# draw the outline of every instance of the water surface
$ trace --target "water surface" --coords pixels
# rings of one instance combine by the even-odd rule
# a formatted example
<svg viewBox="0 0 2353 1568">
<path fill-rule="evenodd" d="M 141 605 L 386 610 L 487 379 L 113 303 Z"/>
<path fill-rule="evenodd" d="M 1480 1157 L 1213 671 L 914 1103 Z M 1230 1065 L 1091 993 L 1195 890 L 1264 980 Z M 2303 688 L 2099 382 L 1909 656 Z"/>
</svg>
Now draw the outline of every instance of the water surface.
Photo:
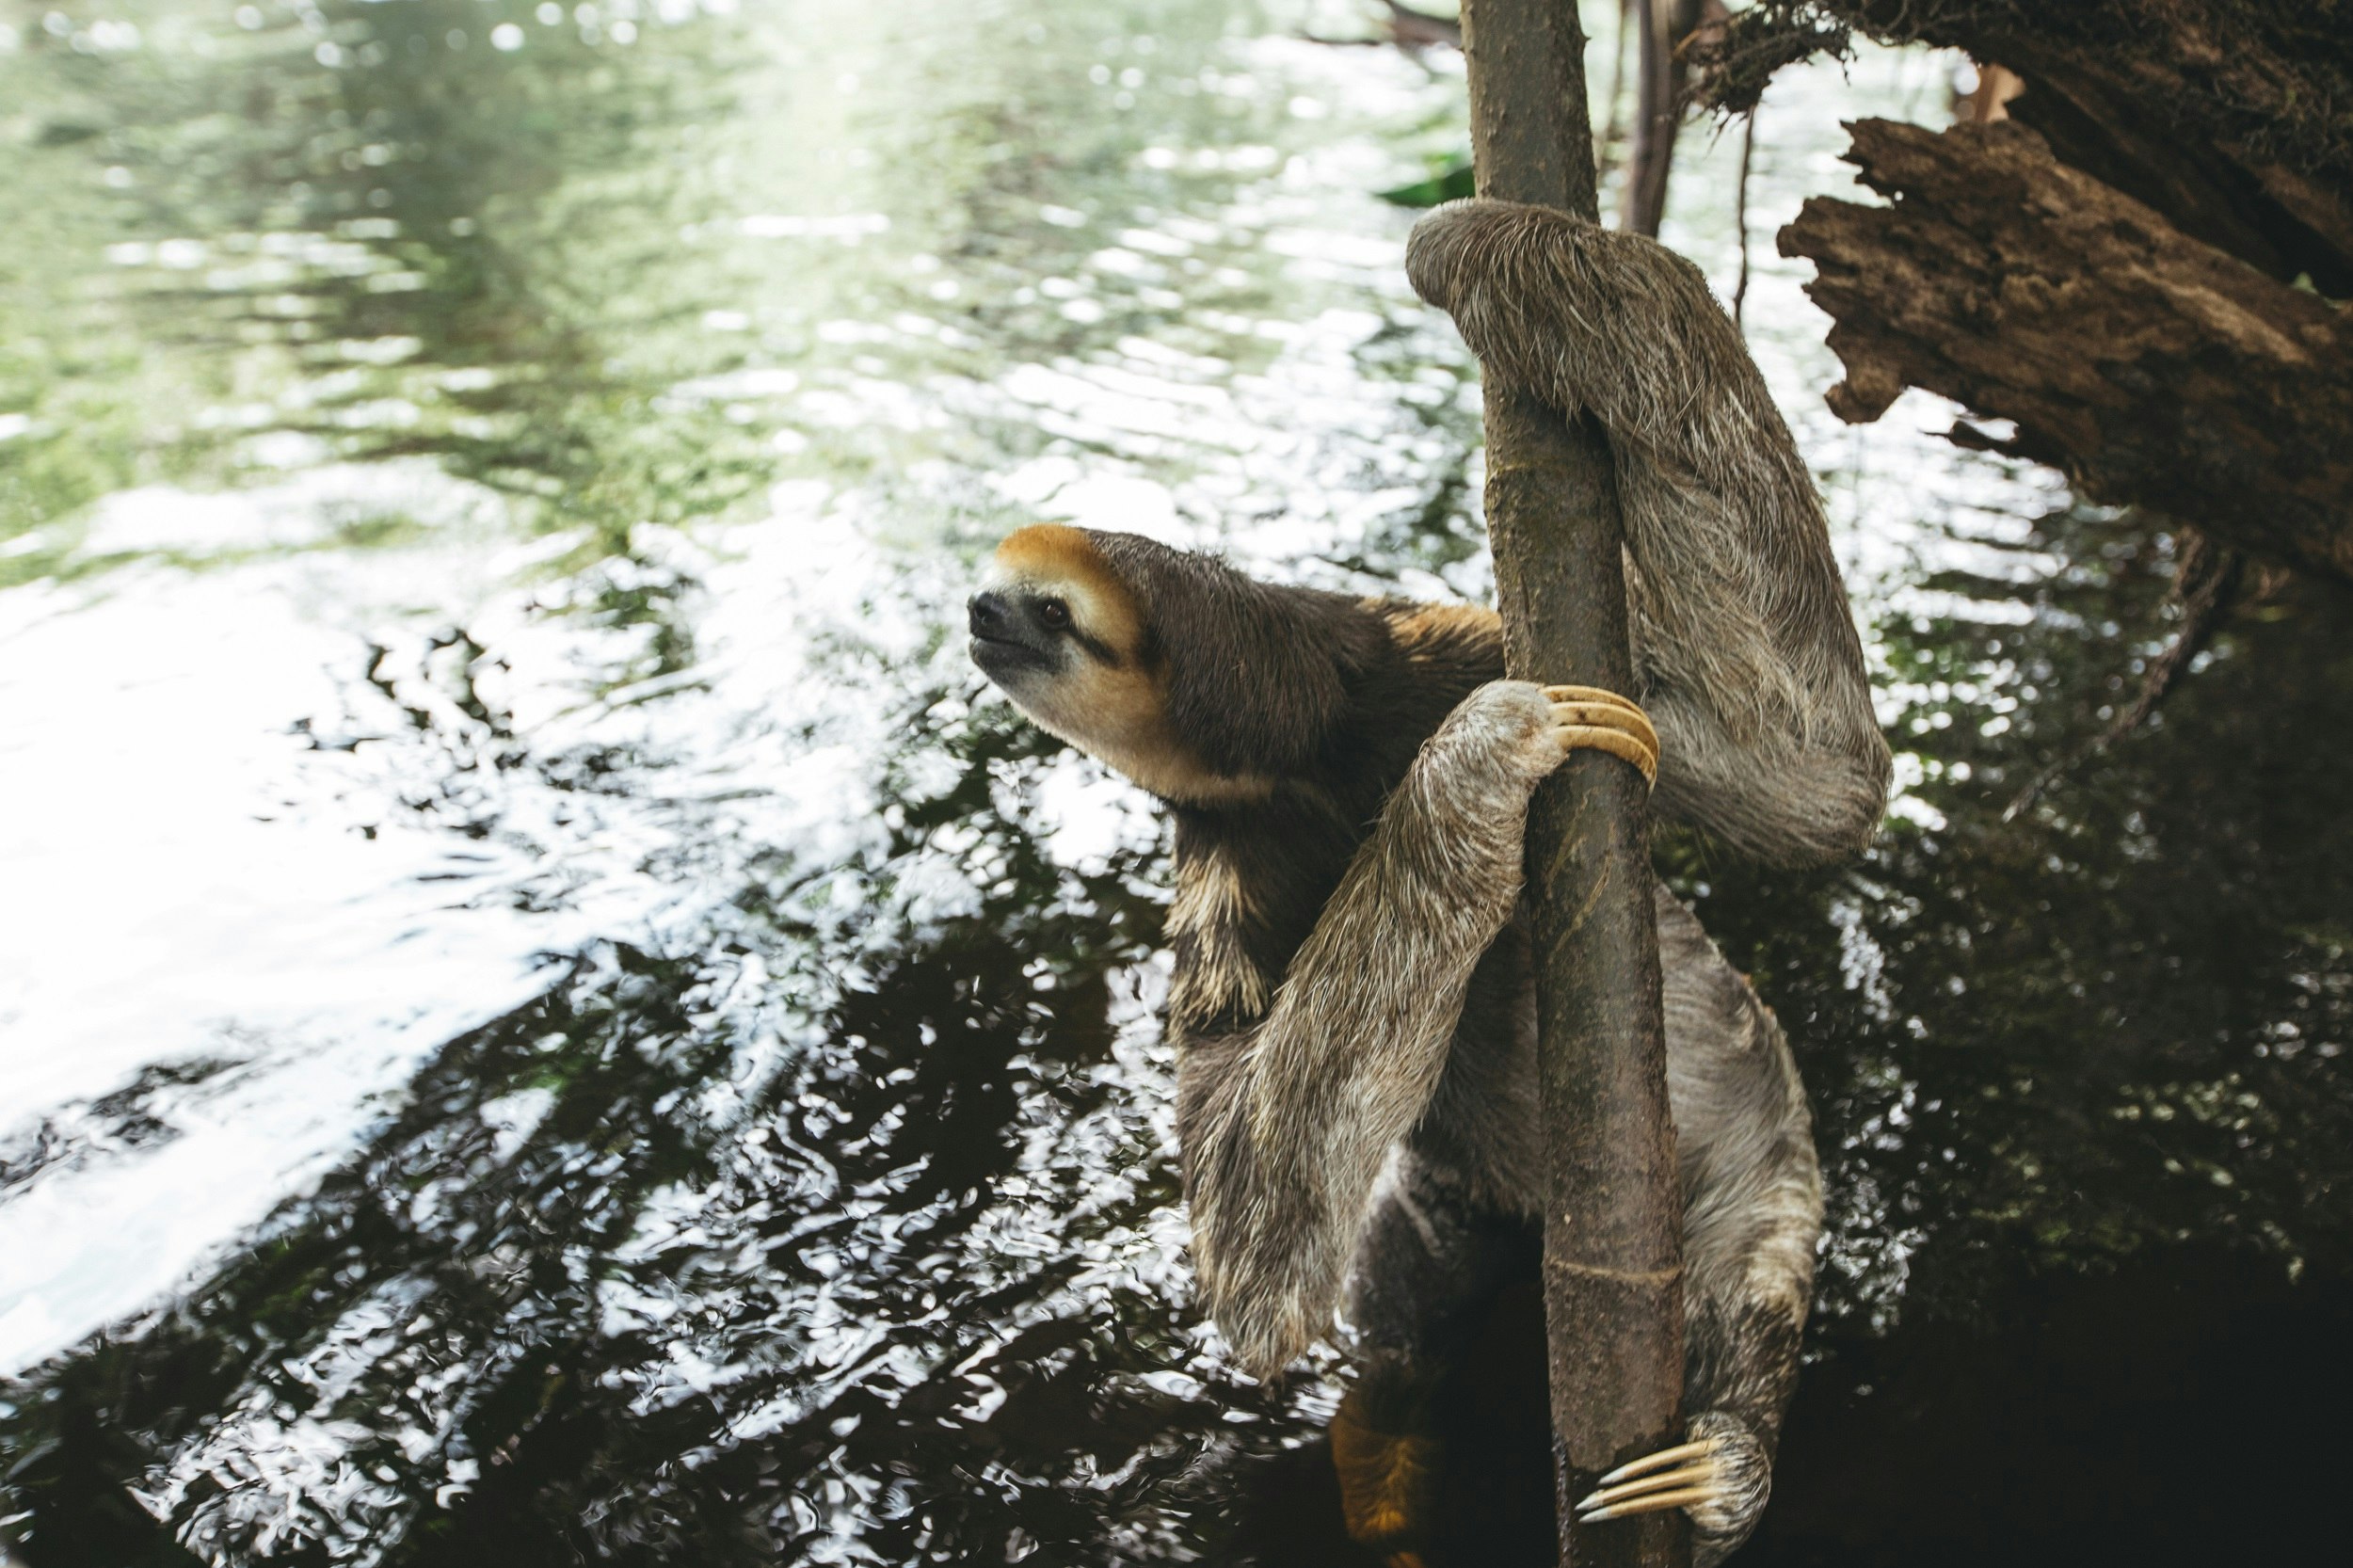
<svg viewBox="0 0 2353 1568">
<path fill-rule="evenodd" d="M 1464 145 L 1460 61 L 1312 41 L 1368 31 L 1354 8 L 1265 3 L 575 5 L 443 0 L 224 8 L 109 0 L 105 8 L 8 13 L 0 43 L 0 1533 L 28 1563 L 1345 1560 L 1317 1434 L 1338 1392 L 1331 1355 L 1273 1388 L 1233 1373 L 1193 1303 L 1176 1197 L 1157 935 L 1166 886 L 1150 803 L 1016 720 L 966 667 L 954 624 L 974 560 L 1010 526 L 1048 516 L 1211 546 L 1280 578 L 1433 597 L 1483 595 L 1475 365 L 1401 282 L 1406 214 L 1377 200 Z M 1798 1041 L 1833 1192 L 1820 1307 L 1769 1523 L 1742 1560 L 1846 1564 L 2312 1549 L 2345 1445 L 2288 1440 L 2347 1393 L 2348 861 L 2340 801 L 2343 603 L 2289 587 L 2247 609 L 2148 732 L 2067 767 L 2033 810 L 2004 817 L 2021 788 L 2094 736 L 2165 636 L 2166 530 L 2076 504 L 2054 476 L 1947 447 L 1928 399 L 1858 432 L 1827 416 L 1823 325 L 1769 240 L 1805 195 L 1846 188 L 1837 120 L 1871 111 L 1942 122 L 1951 61 L 1884 54 L 1783 80 L 1759 122 L 1745 325 L 1830 497 L 1906 788 L 1881 843 L 1859 867 L 1782 877 L 1671 840 L 1661 860 Z M 1512 1441 L 1530 1384 L 1506 1344 L 1459 1477 L 1457 1561 L 1511 1561 L 1531 1508 Z M 1731 292 L 1736 140 L 1698 135 L 1679 173 L 1667 235 Z"/>
</svg>

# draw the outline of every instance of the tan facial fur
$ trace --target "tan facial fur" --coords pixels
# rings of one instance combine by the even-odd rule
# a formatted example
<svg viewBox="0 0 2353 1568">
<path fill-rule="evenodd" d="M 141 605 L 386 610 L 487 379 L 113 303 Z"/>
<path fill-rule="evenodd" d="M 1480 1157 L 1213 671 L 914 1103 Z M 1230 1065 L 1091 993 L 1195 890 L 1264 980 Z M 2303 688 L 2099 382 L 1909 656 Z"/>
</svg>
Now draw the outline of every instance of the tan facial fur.
<svg viewBox="0 0 2353 1568">
<path fill-rule="evenodd" d="M 1174 735 L 1167 722 L 1164 666 L 1146 646 L 1145 616 L 1134 594 L 1109 567 L 1084 530 L 1059 524 L 1034 524 L 1016 531 L 999 546 L 982 585 L 996 592 L 1059 598 L 1068 606 L 1074 629 L 1112 653 L 1114 664 L 1078 650 L 1058 678 L 1025 681 L 1007 695 L 1040 726 L 1082 749 L 1147 790 L 1169 800 L 1201 802 L 1254 798 L 1267 792 L 1264 780 L 1230 778 L 1207 770 Z"/>
</svg>

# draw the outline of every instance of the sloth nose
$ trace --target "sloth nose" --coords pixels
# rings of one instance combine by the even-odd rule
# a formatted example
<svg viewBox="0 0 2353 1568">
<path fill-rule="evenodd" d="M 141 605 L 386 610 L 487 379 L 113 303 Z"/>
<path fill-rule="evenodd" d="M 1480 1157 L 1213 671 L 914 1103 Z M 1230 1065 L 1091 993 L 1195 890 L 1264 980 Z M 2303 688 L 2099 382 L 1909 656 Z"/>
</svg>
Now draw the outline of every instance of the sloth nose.
<svg viewBox="0 0 2353 1568">
<path fill-rule="evenodd" d="M 1002 596 L 994 592 L 984 592 L 972 596 L 968 604 L 968 629 L 972 634 L 983 636 L 1003 636 L 1011 622 L 1011 608 Z"/>
</svg>

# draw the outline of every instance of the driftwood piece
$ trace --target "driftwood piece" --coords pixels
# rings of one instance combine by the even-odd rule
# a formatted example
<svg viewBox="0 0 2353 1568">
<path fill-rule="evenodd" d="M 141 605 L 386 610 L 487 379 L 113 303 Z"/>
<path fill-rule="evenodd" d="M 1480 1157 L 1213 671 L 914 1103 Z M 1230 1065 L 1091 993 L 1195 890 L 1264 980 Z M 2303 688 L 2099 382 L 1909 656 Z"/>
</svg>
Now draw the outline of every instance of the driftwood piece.
<svg viewBox="0 0 2353 1568">
<path fill-rule="evenodd" d="M 2149 206 L 2057 160 L 2042 136 L 2021 123 L 1957 127 L 1942 134 L 1889 121 L 1858 121 L 1849 156 L 1869 186 L 1896 200 L 1885 208 L 1815 198 L 1781 237 L 1782 253 L 1814 260 L 1819 274 L 1808 292 L 1836 321 L 1828 340 L 1848 372 L 1828 401 L 1849 423 L 1874 420 L 1911 384 L 2017 424 L 2007 440 L 1962 426 L 1955 439 L 2055 465 L 2097 501 L 2143 504 L 2198 524 L 2224 542 L 2304 568 L 2353 580 L 2353 313 L 2187 235 Z"/>
<path fill-rule="evenodd" d="M 1538 1078 L 1546 1148 L 1544 1266 L 1561 1563 L 1583 1568 L 1681 1568 L 1689 1561 L 1689 1524 L 1678 1510 L 1588 1527 L 1570 1507 L 1611 1467 L 1675 1440 L 1683 1386 L 1682 1203 L 1669 1105 L 1645 784 L 1633 769 L 1598 752 L 1577 751 L 1534 793 L 1526 828 L 1529 919 L 1538 1020 Z M 1610 446 L 1591 417 L 1570 420 L 1522 391 L 1490 380 L 1485 390 L 1486 498 L 1510 675 L 1630 691 L 1632 680 L 1620 511 Z M 1577 8 L 1549 0 L 1467 0 L 1463 8 L 1477 180 L 1481 195 L 1552 206 L 1594 221 L 1598 203 Z"/>
<path fill-rule="evenodd" d="M 2161 212 L 2174 227 L 2285 280 L 2307 274 L 2327 294 L 2353 294 L 2353 133 L 2344 116 L 2353 83 L 2353 7 L 2343 0 L 2093 0 L 2066 6 L 1946 2 L 1916 8 L 1922 40 L 1963 48 L 2018 72 L 2027 86 L 2010 114 L 2044 136 L 2057 158 Z M 1891 0 L 1843 0 L 1833 8 L 1882 26 L 1904 8 Z"/>
<path fill-rule="evenodd" d="M 1950 47 L 2018 73 L 2027 88 L 2009 112 L 2044 135 L 2057 159 L 2159 211 L 2174 227 L 2287 281 L 2305 275 L 2326 296 L 2353 295 L 2353 0 L 1757 0 L 1702 51 L 1700 97 L 1732 110 L 1749 107 L 1775 69 L 1811 53 L 1844 50 L 1849 30 L 1887 42 L 1923 42 Z"/>
</svg>

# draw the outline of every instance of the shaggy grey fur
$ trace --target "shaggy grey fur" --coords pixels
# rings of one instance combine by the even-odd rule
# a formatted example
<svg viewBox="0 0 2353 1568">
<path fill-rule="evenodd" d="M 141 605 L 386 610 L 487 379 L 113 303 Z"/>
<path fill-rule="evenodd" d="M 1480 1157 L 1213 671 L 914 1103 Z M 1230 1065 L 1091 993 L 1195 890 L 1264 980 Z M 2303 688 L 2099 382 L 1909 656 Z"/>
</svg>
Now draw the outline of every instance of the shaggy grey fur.
<svg viewBox="0 0 2353 1568">
<path fill-rule="evenodd" d="M 1131 536 L 1070 531 L 1048 551 L 1027 545 L 972 604 L 975 656 L 1022 706 L 1107 758 L 1146 734 L 1176 824 L 1169 1028 L 1178 1048 L 1178 1114 L 1196 1262 L 1209 1305 L 1244 1367 L 1271 1375 L 1327 1331 L 1345 1294 L 1369 1384 L 1441 1377 L 1497 1282 L 1529 1260 L 1545 1180 L 1528 939 L 1517 910 L 1529 795 L 1562 756 L 1559 716 L 1535 685 L 1504 680 L 1500 628 L 1493 611 L 1369 600 L 1254 583 L 1220 563 Z M 1592 409 L 1611 436 L 1627 521 L 1639 689 L 1663 740 L 1657 806 L 1760 857 L 1798 864 L 1858 848 L 1877 824 L 1889 767 L 1817 500 L 1753 366 L 1694 270 L 1657 246 L 1529 209 L 1478 201 L 1443 209 L 1417 228 L 1410 258 L 1417 288 L 1453 312 L 1489 367 L 1568 410 Z M 1764 1507 L 1780 1418 L 1794 1383 L 1822 1206 L 1807 1107 L 1788 1046 L 1770 1013 L 1663 888 L 1657 896 L 1670 1096 L 1685 1203 L 1688 1409 L 1693 1436 L 1718 1438 L 1716 1498 L 1690 1508 L 1702 1568 L 1744 1540 Z M 1100 689 L 1127 706 L 1097 712 L 1071 694 Z"/>
<path fill-rule="evenodd" d="M 1445 1070 L 1473 970 L 1512 916 L 1520 888 L 1521 834 L 1532 787 L 1561 761 L 1550 705 L 1533 684 L 1495 680 L 1466 696 L 1422 748 L 1289 964 L 1261 1025 L 1247 1037 L 1245 1071 L 1193 1073 L 1180 1114 L 1191 1162 L 1195 1262 L 1206 1292 L 1241 1361 L 1262 1373 L 1279 1368 L 1326 1329 L 1368 1214 L 1368 1200 L 1392 1147 L 1422 1119 Z M 1369 962 L 1393 979 L 1370 984 Z"/>
<path fill-rule="evenodd" d="M 1502 1243 L 1487 1215 L 1537 1223 L 1545 1172 L 1525 931 L 1512 920 L 1521 884 L 1520 840 L 1529 793 L 1560 755 L 1544 735 L 1549 710 L 1533 685 L 1498 680 L 1467 696 L 1415 760 L 1285 971 L 1263 1016 L 1237 1032 L 1181 1036 L 1179 1128 L 1187 1157 L 1195 1260 L 1210 1307 L 1244 1367 L 1272 1373 L 1324 1332 L 1346 1282 L 1351 1323 L 1376 1376 L 1424 1379 L 1448 1360 L 1455 1333 L 1497 1279 L 1484 1256 Z M 1670 1092 L 1686 1199 L 1687 1401 L 1694 1435 L 1720 1438 L 1724 1500 L 1692 1510 L 1697 1562 L 1717 1561 L 1753 1529 L 1769 1490 L 1772 1443 L 1796 1374 L 1822 1204 L 1807 1107 L 1787 1044 L 1771 1016 L 1678 902 L 1657 890 Z M 1213 858 L 1179 863 L 1180 912 L 1228 871 Z M 1239 915 L 1258 906 L 1247 894 L 1215 900 Z"/>
<path fill-rule="evenodd" d="M 1608 433 L 1626 536 L 1637 693 L 1662 735 L 1659 808 L 1707 826 L 1741 853 L 1782 865 L 1829 859 L 1856 848 L 1855 823 L 1875 821 L 1890 773 L 1817 489 L 1739 335 L 1694 265 L 1646 237 L 1605 230 L 1548 209 L 1484 200 L 1449 203 L 1421 219 L 1408 243 L 1407 272 L 1420 296 L 1450 312 L 1489 377 L 1529 392 L 1567 414 L 1590 412 Z"/>
</svg>

